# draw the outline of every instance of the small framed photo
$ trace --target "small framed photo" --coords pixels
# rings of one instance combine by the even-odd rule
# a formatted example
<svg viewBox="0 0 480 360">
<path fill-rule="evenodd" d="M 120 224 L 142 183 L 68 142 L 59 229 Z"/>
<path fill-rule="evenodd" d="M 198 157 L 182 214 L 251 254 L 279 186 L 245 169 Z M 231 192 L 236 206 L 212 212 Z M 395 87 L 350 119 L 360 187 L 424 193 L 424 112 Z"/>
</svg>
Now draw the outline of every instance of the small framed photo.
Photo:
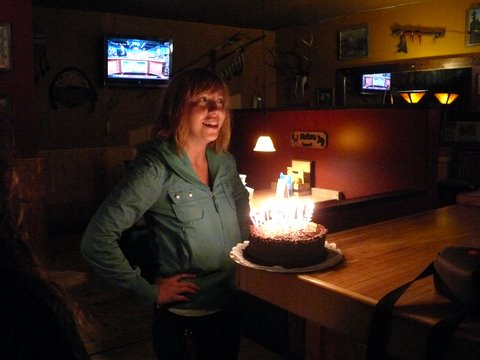
<svg viewBox="0 0 480 360">
<path fill-rule="evenodd" d="M 467 10 L 466 19 L 466 46 L 480 45 L 480 6 L 476 6 L 471 8 Z"/>
<path fill-rule="evenodd" d="M 10 101 L 8 96 L 0 94 L 0 124 L 4 123 L 4 122 L 9 120 L 10 114 Z"/>
<path fill-rule="evenodd" d="M 357 26 L 340 29 L 338 32 L 338 57 L 340 60 L 353 59 L 360 58 L 368 56 L 368 25 L 359 25 Z"/>
<path fill-rule="evenodd" d="M 465 33 L 467 34 L 466 42 L 467 46 L 480 45 L 480 6 L 476 6 L 471 8 L 467 10 L 467 17 L 465 22 L 467 28 Z"/>
<path fill-rule="evenodd" d="M 8 24 L 0 24 L 0 70 L 11 70 L 12 68 L 11 40 L 10 25 Z"/>
<path fill-rule="evenodd" d="M 456 122 L 456 141 L 474 142 L 480 140 L 480 124 L 477 122 Z"/>
<path fill-rule="evenodd" d="M 477 90 L 476 88 L 477 91 L 476 92 L 477 96 L 480 96 L 480 73 L 478 73 L 477 76 L 476 86 Z"/>
<path fill-rule="evenodd" d="M 317 107 L 326 106 L 330 106 L 334 105 L 333 90 L 332 88 L 317 88 L 315 92 L 315 104 Z"/>
</svg>

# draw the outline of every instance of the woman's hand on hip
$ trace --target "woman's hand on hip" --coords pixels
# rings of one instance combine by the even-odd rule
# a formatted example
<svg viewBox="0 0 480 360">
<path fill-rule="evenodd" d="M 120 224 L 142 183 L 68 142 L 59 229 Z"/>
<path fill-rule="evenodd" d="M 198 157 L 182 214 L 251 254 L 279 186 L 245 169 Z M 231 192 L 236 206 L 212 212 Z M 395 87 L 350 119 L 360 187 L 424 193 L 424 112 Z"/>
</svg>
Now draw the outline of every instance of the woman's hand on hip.
<svg viewBox="0 0 480 360">
<path fill-rule="evenodd" d="M 198 285 L 188 280 L 195 277 L 195 274 L 184 273 L 180 273 L 175 275 L 171 277 L 162 278 L 162 277 L 157 278 L 156 283 L 158 287 L 157 297 L 156 302 L 158 304 L 162 304 L 179 301 L 189 301 L 188 295 L 197 293 L 200 289 Z"/>
</svg>

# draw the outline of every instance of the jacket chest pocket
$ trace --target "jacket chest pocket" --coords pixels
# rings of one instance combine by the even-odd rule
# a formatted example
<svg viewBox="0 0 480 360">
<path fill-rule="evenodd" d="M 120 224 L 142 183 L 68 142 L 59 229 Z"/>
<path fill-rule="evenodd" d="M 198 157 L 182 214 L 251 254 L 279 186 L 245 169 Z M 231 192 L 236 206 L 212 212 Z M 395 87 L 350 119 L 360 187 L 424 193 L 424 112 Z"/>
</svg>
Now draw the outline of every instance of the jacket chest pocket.
<svg viewBox="0 0 480 360">
<path fill-rule="evenodd" d="M 177 218 L 182 222 L 189 222 L 197 220 L 202 219 L 204 215 L 204 211 L 200 205 L 198 201 L 197 197 L 193 189 L 182 189 L 180 190 L 175 190 L 169 191 L 169 197 L 172 204 L 173 209 Z"/>
</svg>

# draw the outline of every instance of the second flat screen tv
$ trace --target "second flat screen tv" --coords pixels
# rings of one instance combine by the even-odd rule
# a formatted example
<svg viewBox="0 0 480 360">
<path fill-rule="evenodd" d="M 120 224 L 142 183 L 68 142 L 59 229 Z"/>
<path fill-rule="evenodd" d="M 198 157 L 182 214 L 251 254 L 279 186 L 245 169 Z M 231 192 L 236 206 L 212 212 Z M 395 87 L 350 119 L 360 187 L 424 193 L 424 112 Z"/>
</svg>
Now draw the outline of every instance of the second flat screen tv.
<svg viewBox="0 0 480 360">
<path fill-rule="evenodd" d="M 391 85 L 391 73 L 374 73 L 370 74 L 363 74 L 362 77 L 361 89 L 363 93 L 379 92 L 386 91 L 390 89 Z"/>
</svg>

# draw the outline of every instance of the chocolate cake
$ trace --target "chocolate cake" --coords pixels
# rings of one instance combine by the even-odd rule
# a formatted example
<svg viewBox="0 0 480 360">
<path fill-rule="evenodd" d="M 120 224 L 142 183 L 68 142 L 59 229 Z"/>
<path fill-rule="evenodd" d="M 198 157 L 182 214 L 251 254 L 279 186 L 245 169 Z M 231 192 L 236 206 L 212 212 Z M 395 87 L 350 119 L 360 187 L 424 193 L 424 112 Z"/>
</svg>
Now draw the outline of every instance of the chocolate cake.
<svg viewBox="0 0 480 360">
<path fill-rule="evenodd" d="M 246 259 L 258 265 L 271 266 L 280 266 L 286 268 L 296 268 L 305 267 L 320 263 L 327 255 L 325 244 L 326 236 L 328 231 L 324 226 L 310 222 L 304 229 L 287 233 L 281 232 L 274 234 L 271 232 L 266 232 L 252 224 L 250 228 L 249 244 L 244 251 L 244 255 Z"/>
</svg>

